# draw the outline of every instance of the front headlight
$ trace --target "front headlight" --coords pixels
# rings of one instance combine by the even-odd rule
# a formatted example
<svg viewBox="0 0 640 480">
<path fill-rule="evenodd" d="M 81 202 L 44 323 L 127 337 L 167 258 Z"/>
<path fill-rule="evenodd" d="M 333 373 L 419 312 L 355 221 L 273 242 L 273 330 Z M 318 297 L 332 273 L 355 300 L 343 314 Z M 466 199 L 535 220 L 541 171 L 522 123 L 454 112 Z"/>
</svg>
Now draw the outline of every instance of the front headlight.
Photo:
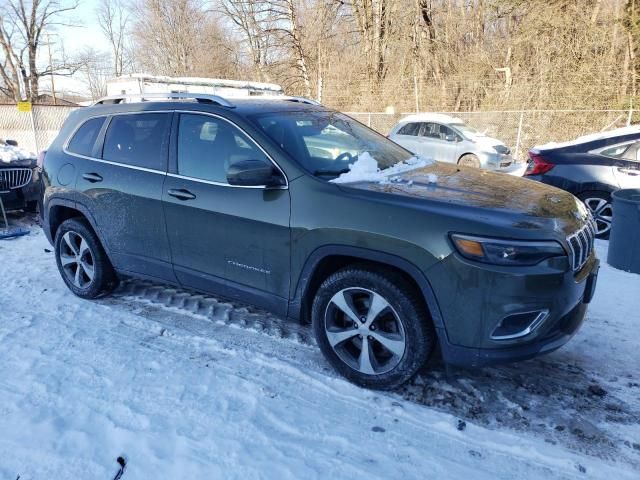
<svg viewBox="0 0 640 480">
<path fill-rule="evenodd" d="M 451 239 L 457 251 L 464 257 L 468 259 L 489 264 L 511 266 L 528 266 L 535 265 L 548 258 L 565 256 L 566 252 L 559 242 L 551 241 L 524 241 L 496 239 L 458 234 L 451 234 Z"/>
</svg>

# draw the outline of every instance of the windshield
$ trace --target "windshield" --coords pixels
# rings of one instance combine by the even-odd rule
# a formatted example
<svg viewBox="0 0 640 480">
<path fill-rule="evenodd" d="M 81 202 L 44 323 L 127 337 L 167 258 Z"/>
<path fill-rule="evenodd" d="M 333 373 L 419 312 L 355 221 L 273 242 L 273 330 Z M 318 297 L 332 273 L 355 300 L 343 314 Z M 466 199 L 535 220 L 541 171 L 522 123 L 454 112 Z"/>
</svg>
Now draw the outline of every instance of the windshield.
<svg viewBox="0 0 640 480">
<path fill-rule="evenodd" d="M 482 135 L 482 133 L 471 127 L 465 124 L 459 123 L 461 124 L 451 124 L 451 126 L 455 128 L 464 134 L 470 136 L 475 136 Z"/>
<path fill-rule="evenodd" d="M 332 112 L 307 111 L 309 112 L 282 112 L 256 115 L 252 119 L 268 136 L 278 144 L 293 158 L 314 175 L 324 177 L 336 177 L 341 174 L 348 172 L 359 156 L 366 158 L 373 157 L 380 169 L 385 169 L 412 158 L 412 154 L 386 138 L 343 114 Z"/>
</svg>

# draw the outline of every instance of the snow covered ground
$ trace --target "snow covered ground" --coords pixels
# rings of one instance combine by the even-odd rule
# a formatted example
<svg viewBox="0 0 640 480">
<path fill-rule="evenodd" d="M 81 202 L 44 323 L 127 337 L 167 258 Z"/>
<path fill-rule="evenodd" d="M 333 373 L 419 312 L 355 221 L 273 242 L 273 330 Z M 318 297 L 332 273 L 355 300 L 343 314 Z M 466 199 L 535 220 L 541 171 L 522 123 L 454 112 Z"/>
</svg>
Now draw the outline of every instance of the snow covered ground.
<svg viewBox="0 0 640 480">
<path fill-rule="evenodd" d="M 333 372 L 315 347 L 306 328 L 292 326 L 271 315 L 198 295 L 141 282 L 126 282 L 115 296 L 95 302 L 79 300 L 66 289 L 56 269 L 53 254 L 38 226 L 29 236 L 0 243 L 0 479 L 112 479 L 118 470 L 117 456 L 124 456 L 128 463 L 122 479 L 199 478 L 391 478 L 486 479 L 583 478 L 640 479 L 640 339 L 640 277 L 603 266 L 598 290 L 584 326 L 566 347 L 548 356 L 519 364 L 476 371 L 456 370 L 448 373 L 436 359 L 411 384 L 392 394 L 368 391 L 349 384 Z M 606 242 L 597 245 L 599 256 L 606 261 Z"/>
</svg>

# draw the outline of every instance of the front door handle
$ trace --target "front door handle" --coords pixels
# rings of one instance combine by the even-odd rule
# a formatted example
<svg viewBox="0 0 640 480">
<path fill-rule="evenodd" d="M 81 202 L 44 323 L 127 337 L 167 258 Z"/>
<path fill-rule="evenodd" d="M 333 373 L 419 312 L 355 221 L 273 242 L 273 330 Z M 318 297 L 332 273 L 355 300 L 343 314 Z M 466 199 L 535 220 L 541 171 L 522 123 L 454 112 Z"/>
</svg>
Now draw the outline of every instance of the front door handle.
<svg viewBox="0 0 640 480">
<path fill-rule="evenodd" d="M 180 200 L 191 200 L 196 198 L 196 195 L 185 189 L 169 189 L 168 191 L 168 195 L 169 195 L 176 198 Z"/>
<path fill-rule="evenodd" d="M 103 178 L 102 176 L 96 173 L 84 173 L 82 176 L 84 179 L 92 183 L 102 182 Z"/>
</svg>

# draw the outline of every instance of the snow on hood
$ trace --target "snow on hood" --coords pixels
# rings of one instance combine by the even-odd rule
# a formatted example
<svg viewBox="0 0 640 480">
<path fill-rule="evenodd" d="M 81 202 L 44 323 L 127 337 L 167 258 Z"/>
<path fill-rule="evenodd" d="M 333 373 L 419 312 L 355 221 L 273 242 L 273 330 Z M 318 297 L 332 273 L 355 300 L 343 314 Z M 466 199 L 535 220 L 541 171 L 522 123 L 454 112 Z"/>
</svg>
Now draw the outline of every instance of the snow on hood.
<svg viewBox="0 0 640 480">
<path fill-rule="evenodd" d="M 35 155 L 32 153 L 19 147 L 4 144 L 0 144 L 0 162 L 7 163 L 11 163 L 15 161 L 35 158 Z"/>
<path fill-rule="evenodd" d="M 603 139 L 627 135 L 640 133 L 640 125 L 634 125 L 615 129 L 581 136 L 573 140 L 564 142 L 550 142 L 542 145 L 534 146 L 533 149 L 538 150 L 543 150 L 568 147 Z"/>
<path fill-rule="evenodd" d="M 386 169 L 380 170 L 378 163 L 368 152 L 361 152 L 358 156 L 356 161 L 350 165 L 350 171 L 342 174 L 329 182 L 336 183 L 371 182 L 386 183 L 390 181 L 394 181 L 393 176 L 416 169 L 426 167 L 435 163 L 433 159 L 420 156 L 413 156 Z M 429 177 L 429 181 L 433 183 L 437 182 L 437 177 L 433 178 Z"/>
</svg>

